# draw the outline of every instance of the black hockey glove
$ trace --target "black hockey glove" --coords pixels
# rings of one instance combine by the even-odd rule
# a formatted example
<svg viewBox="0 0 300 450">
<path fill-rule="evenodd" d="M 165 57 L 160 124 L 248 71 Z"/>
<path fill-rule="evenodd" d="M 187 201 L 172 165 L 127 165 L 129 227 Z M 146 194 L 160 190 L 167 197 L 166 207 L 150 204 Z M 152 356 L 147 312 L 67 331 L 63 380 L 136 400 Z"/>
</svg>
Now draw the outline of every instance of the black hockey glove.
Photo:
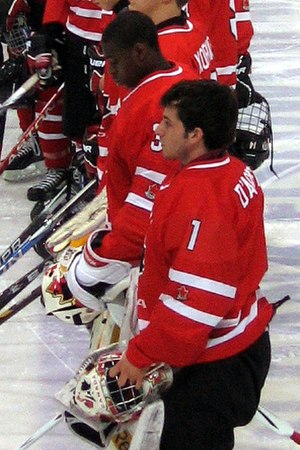
<svg viewBox="0 0 300 450">
<path fill-rule="evenodd" d="M 244 108 L 250 105 L 254 100 L 254 94 L 255 90 L 251 81 L 250 77 L 252 62 L 251 57 L 248 53 L 247 55 L 241 55 L 237 67 L 237 82 L 236 89 L 238 101 L 239 108 Z"/>
</svg>

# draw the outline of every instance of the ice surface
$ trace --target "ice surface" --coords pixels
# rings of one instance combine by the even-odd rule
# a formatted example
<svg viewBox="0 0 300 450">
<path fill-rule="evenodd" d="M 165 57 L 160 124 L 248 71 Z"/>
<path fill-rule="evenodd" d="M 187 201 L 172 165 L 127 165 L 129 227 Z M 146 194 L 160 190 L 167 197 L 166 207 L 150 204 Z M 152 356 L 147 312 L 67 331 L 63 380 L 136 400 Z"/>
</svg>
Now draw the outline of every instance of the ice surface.
<svg viewBox="0 0 300 450">
<path fill-rule="evenodd" d="M 251 10 L 255 33 L 251 49 L 253 61 L 253 81 L 257 90 L 267 97 L 271 106 L 274 130 L 275 152 L 274 167 L 280 179 L 271 174 L 267 162 L 255 172 L 264 188 L 266 201 L 265 217 L 269 256 L 269 270 L 262 286 L 268 297 L 274 301 L 289 293 L 292 299 L 280 309 L 271 326 L 271 336 L 273 351 L 271 369 L 263 392 L 261 404 L 288 422 L 296 429 L 300 430 L 300 183 L 300 13 L 299 0 L 281 0 L 265 1 L 251 0 Z M 88 345 L 88 334 L 84 328 L 64 324 L 53 318 L 45 316 L 38 300 L 0 327 L 0 350 L 1 358 L 0 381 L 0 450 L 12 450 L 17 448 L 34 432 L 60 410 L 53 396 L 71 376 L 82 360 L 86 357 Z M 0 245 L 1 253 L 25 227 L 29 222 L 30 202 L 26 200 L 26 190 L 32 183 L 28 182 L 16 184 L 9 183 L 0 178 L 1 200 Z M 236 450 L 287 450 L 298 447 L 289 438 L 280 436 L 254 420 L 251 424 L 236 431 Z M 71 434 L 64 423 L 60 423 L 30 448 L 34 450 L 87 450 L 92 448 Z M 32 250 L 6 273 L 0 276 L 0 292 L 41 260 Z M 13 146 L 19 133 L 15 112 L 9 114 L 5 137 L 4 152 Z M 37 283 L 26 290 L 32 290 Z"/>
</svg>

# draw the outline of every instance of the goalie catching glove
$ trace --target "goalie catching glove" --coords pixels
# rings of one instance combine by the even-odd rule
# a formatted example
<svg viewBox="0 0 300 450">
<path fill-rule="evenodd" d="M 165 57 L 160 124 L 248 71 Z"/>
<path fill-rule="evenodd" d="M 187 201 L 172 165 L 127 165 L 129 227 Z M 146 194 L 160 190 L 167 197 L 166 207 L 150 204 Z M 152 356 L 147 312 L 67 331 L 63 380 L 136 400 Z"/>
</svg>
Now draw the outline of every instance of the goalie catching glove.
<svg viewBox="0 0 300 450">
<path fill-rule="evenodd" d="M 129 285 L 129 276 L 131 265 L 127 262 L 100 257 L 93 249 L 95 245 L 98 247 L 108 230 L 96 230 L 90 237 L 84 248 L 83 252 L 76 256 L 72 262 L 66 274 L 66 278 L 68 286 L 74 297 L 78 299 L 83 305 L 100 312 L 103 311 L 107 296 L 112 288 L 113 290 L 118 284 L 124 280 L 128 280 Z M 124 291 L 123 283 L 121 283 L 122 289 Z"/>
<path fill-rule="evenodd" d="M 62 251 L 69 245 L 75 247 L 85 244 L 88 238 L 92 232 L 105 225 L 107 202 L 106 189 L 103 189 L 99 195 L 98 195 L 90 202 L 77 214 L 72 218 L 56 230 L 48 239 L 46 243 L 46 247 L 50 253 L 55 254 Z"/>
</svg>

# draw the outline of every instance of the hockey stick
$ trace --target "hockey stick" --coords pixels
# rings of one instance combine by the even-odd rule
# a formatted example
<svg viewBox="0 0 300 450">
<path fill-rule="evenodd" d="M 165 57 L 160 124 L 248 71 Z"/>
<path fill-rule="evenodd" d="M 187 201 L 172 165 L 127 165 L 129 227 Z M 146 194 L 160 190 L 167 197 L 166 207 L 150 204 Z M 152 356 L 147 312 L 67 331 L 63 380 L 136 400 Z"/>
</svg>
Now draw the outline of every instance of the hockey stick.
<svg viewBox="0 0 300 450">
<path fill-rule="evenodd" d="M 19 447 L 15 450 L 23 450 L 28 449 L 32 445 L 41 437 L 49 431 L 55 426 L 63 419 L 63 414 L 59 412 L 56 416 L 51 419 L 41 427 L 31 436 Z"/>
<path fill-rule="evenodd" d="M 28 272 L 18 280 L 12 284 L 10 286 L 0 293 L 0 309 L 4 308 L 8 303 L 30 284 L 33 280 L 37 278 L 40 273 L 42 273 L 48 261 L 50 261 L 50 257 L 48 260 L 44 260 L 35 267 Z"/>
<path fill-rule="evenodd" d="M 32 222 L 10 246 L 5 251 L 0 257 L 0 275 L 6 271 L 23 255 L 37 244 L 50 233 L 57 223 L 68 213 L 69 213 L 76 204 L 92 192 L 96 184 L 96 180 L 92 180 L 80 191 L 73 197 L 62 207 L 58 211 L 53 214 L 49 211 L 48 207 L 41 215 L 36 217 Z"/>
<path fill-rule="evenodd" d="M 38 229 L 39 229 L 42 224 L 56 209 L 60 204 L 61 198 L 65 195 L 67 195 L 67 186 L 64 186 L 62 190 L 48 203 L 40 215 L 36 216 L 32 222 L 28 226 L 9 246 L 0 256 L 0 261 L 1 267 L 7 264 L 11 255 L 15 252 L 17 252 L 21 245 Z M 0 268 L 0 275 L 2 272 Z"/>
<path fill-rule="evenodd" d="M 15 155 L 21 146 L 32 134 L 32 133 L 38 129 L 40 122 L 44 120 L 47 115 L 49 111 L 53 106 L 53 104 L 58 98 L 61 94 L 64 87 L 64 82 L 48 101 L 31 125 L 24 132 L 16 145 L 12 149 L 4 159 L 0 161 L 0 176 L 7 167 L 10 162 L 13 155 Z"/>
<path fill-rule="evenodd" d="M 293 440 L 296 444 L 300 445 L 300 432 L 295 431 L 289 423 L 283 420 L 265 408 L 261 406 L 259 406 L 254 417 L 256 419 L 260 422 L 280 435 L 285 436 Z"/>
<path fill-rule="evenodd" d="M 0 116 L 0 157 L 1 159 L 2 151 L 4 136 L 6 120 L 6 114 L 2 116 Z"/>
<path fill-rule="evenodd" d="M 41 286 L 39 286 L 36 288 L 30 293 L 25 297 L 19 300 L 8 308 L 2 312 L 0 312 L 0 325 L 2 324 L 11 318 L 25 307 L 31 303 L 38 297 L 41 295 L 42 291 Z"/>
<path fill-rule="evenodd" d="M 1 115 L 11 107 L 31 89 L 39 82 L 39 78 L 37 74 L 35 73 L 27 80 L 5 101 L 1 104 L 0 105 L 0 115 Z"/>
</svg>

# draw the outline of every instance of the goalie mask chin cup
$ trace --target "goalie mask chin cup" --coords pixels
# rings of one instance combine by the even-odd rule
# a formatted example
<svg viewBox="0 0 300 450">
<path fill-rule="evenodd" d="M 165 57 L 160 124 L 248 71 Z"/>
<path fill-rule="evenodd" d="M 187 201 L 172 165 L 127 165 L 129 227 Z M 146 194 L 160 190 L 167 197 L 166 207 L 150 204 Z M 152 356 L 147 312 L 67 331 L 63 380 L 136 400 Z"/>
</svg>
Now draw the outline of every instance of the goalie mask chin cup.
<svg viewBox="0 0 300 450">
<path fill-rule="evenodd" d="M 10 32 L 5 31 L 3 34 L 7 45 L 12 54 L 16 56 L 23 54 L 27 50 L 27 46 L 30 39 L 30 30 L 27 24 L 27 20 L 25 14 L 20 13 L 16 18 Z"/>
<path fill-rule="evenodd" d="M 255 91 L 253 102 L 245 108 L 240 108 L 237 125 L 236 138 L 235 142 L 229 147 L 229 153 L 241 160 L 253 170 L 257 169 L 273 152 L 273 139 L 271 119 L 270 108 L 268 102 L 263 96 L 256 92 Z"/>
<path fill-rule="evenodd" d="M 172 383 L 173 378 L 173 374 L 172 370 L 169 366 L 163 365 L 156 366 L 145 376 L 142 387 L 139 391 L 133 385 L 128 382 L 122 388 L 118 386 L 118 377 L 110 377 L 108 371 L 122 358 L 122 353 L 119 349 L 111 350 L 103 349 L 93 354 L 98 356 L 92 362 L 92 357 L 82 370 L 80 369 L 77 375 L 78 382 L 74 391 L 73 404 L 82 413 L 90 418 L 102 420 L 104 419 L 122 423 L 137 418 L 146 404 L 158 398 L 159 394 L 169 388 Z"/>
<path fill-rule="evenodd" d="M 87 324 L 94 320 L 100 313 L 84 306 L 76 299 L 73 296 L 69 290 L 61 264 L 57 263 L 48 267 L 44 275 L 42 283 L 42 302 L 45 308 L 47 315 L 53 315 L 65 322 L 77 325 Z"/>
</svg>

